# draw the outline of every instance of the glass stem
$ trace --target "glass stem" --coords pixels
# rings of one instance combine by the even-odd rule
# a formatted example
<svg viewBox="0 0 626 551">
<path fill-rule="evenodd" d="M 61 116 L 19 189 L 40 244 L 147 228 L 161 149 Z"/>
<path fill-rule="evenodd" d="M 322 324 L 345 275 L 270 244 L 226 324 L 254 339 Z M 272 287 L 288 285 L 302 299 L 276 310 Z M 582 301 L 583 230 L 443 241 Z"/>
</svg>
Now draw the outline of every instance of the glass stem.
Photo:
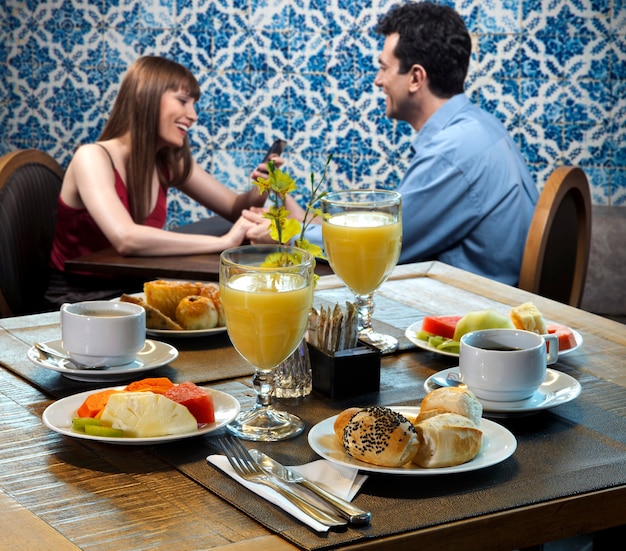
<svg viewBox="0 0 626 551">
<path fill-rule="evenodd" d="M 355 295 L 355 301 L 358 314 L 358 329 L 359 333 L 372 331 L 371 323 L 374 307 L 373 293 L 365 295 Z"/>
<path fill-rule="evenodd" d="M 372 329 L 371 322 L 374 306 L 373 293 L 366 295 L 355 295 L 355 301 L 359 319 L 358 324 L 359 340 L 369 344 L 379 349 L 383 355 L 394 352 L 398 349 L 399 345 L 398 340 L 394 337 L 389 335 L 381 334 Z"/>
<path fill-rule="evenodd" d="M 257 407 L 269 407 L 271 403 L 271 399 L 274 392 L 274 374 L 272 371 L 268 372 L 264 371 L 256 370 L 252 380 L 253 387 L 257 393 Z"/>
</svg>

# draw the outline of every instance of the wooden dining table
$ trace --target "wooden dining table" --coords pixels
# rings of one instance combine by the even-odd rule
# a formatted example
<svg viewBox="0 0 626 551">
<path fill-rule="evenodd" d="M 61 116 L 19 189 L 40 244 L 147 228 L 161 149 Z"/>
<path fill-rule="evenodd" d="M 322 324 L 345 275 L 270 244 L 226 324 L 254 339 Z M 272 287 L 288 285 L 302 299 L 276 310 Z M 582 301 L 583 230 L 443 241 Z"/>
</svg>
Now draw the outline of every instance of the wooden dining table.
<svg viewBox="0 0 626 551">
<path fill-rule="evenodd" d="M 98 251 L 67 260 L 64 265 L 66 272 L 79 274 L 86 273 L 98 276 L 110 276 L 140 281 L 160 278 L 211 281 L 218 281 L 220 260 L 220 253 L 167 256 L 122 256 L 112 246 Z M 172 231 L 183 233 L 210 235 L 223 235 L 233 224 L 218 216 L 214 216 L 173 229 Z M 326 261 L 317 261 L 316 272 L 319 275 L 328 275 L 334 273 Z"/>
<path fill-rule="evenodd" d="M 399 265 L 375 295 L 374 327 L 399 337 L 399 352 L 382 357 L 379 391 L 335 400 L 315 390 L 303 399 L 280 399 L 276 406 L 301 415 L 307 426 L 303 434 L 291 440 L 269 443 L 246 443 L 289 465 L 303 464 L 319 458 L 307 441 L 309 429 L 348 406 L 387 405 L 418 406 L 426 393 L 424 382 L 433 374 L 458 365 L 458 358 L 418 348 L 404 333 L 425 315 L 457 314 L 491 308 L 506 314 L 511 307 L 532 300 L 547 320 L 569 326 L 583 338 L 579 348 L 560 357 L 552 368 L 573 378 L 583 387 L 580 396 L 552 408 L 488 417 L 515 435 L 517 446 L 513 455 L 487 468 L 454 474 L 410 476 L 370 473 L 353 503 L 373 512 L 372 524 L 317 533 L 245 488 L 205 461 L 208 455 L 219 452 L 215 442 L 221 431 L 156 445 L 114 445 L 62 435 L 43 425 L 42 414 L 53 402 L 77 393 L 124 383 L 77 381 L 28 361 L 27 353 L 35 341 L 60 339 L 58 312 L 0 319 L 0 548 L 68 550 L 218 549 L 222 551 L 261 550 L 382 549 L 511 550 L 626 525 L 626 325 L 436 262 Z M 244 409 L 255 402 L 250 368 L 235 352 L 225 331 L 203 337 L 161 339 L 177 348 L 179 358 L 150 372 L 148 376 L 167 376 L 175 382 L 190 381 L 235 396 Z M 319 278 L 315 293 L 316 306 L 341 304 L 352 297 L 341 281 L 333 274 Z"/>
<path fill-rule="evenodd" d="M 219 273 L 220 253 L 170 256 L 122 256 L 112 247 L 75 258 L 65 262 L 66 271 L 73 273 L 87 273 L 99 276 L 110 276 L 140 280 L 158 279 L 156 278 L 210 281 L 218 281 Z M 327 262 L 318 261 L 315 270 L 317 275 L 328 275 L 334 273 Z"/>
</svg>

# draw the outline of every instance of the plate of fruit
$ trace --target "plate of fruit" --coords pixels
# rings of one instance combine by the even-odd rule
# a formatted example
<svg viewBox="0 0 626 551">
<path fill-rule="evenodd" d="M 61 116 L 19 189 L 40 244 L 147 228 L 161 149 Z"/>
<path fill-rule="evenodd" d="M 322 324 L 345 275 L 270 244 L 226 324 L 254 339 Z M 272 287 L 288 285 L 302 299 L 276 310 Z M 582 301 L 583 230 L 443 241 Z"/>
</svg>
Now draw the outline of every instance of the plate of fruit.
<svg viewBox="0 0 626 551">
<path fill-rule="evenodd" d="M 537 308 L 531 303 L 525 303 L 511 309 L 508 315 L 491 309 L 460 314 L 436 316 L 426 316 L 419 318 L 405 330 L 405 335 L 408 340 L 420 348 L 446 356 L 459 357 L 460 339 L 463 334 L 475 330 L 495 328 L 505 328 L 529 330 L 541 334 L 554 333 L 558 336 L 559 348 L 559 355 L 563 355 L 573 352 L 583 344 L 583 337 L 576 331 L 562 324 L 546 322 Z"/>
<path fill-rule="evenodd" d="M 139 445 L 163 443 L 211 433 L 231 422 L 241 410 L 237 399 L 226 393 L 187 382 L 175 384 L 165 377 L 144 378 L 126 385 L 82 392 L 59 400 L 47 407 L 42 416 L 44 424 L 52 430 L 69 437 L 123 445 Z"/>
</svg>

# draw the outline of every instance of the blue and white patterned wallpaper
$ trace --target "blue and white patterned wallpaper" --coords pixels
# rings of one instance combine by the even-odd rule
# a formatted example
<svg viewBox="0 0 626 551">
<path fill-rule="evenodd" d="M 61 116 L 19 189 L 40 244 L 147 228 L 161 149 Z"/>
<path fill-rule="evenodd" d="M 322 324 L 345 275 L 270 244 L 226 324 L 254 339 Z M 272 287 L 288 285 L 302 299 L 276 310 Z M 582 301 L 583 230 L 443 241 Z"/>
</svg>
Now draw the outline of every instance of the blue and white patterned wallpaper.
<svg viewBox="0 0 626 551">
<path fill-rule="evenodd" d="M 285 156 L 291 173 L 301 181 L 302 201 L 306 198 L 311 170 L 319 173 L 329 152 L 334 154 L 328 179 L 330 188 L 397 186 L 409 158 L 410 126 L 385 119 L 383 94 L 373 84 L 382 39 L 371 31 L 376 21 L 396 0 L 0 0 L 0 155 L 16 148 L 40 148 L 55 157 L 65 168 L 76 145 L 97 139 L 126 69 L 141 54 L 160 54 L 186 64 L 196 74 L 203 91 L 198 107 L 199 119 L 191 134 L 196 160 L 233 189 L 247 188 L 249 174 L 275 136 L 290 141 Z M 466 90 L 472 99 L 498 116 L 514 136 L 541 188 L 552 167 L 561 163 L 581 165 L 589 177 L 595 204 L 626 206 L 626 7 L 623 0 L 450 0 L 467 22 L 475 46 Z M 178 225 L 201 218 L 206 211 L 173 191 L 169 203 L 169 222 Z"/>
</svg>

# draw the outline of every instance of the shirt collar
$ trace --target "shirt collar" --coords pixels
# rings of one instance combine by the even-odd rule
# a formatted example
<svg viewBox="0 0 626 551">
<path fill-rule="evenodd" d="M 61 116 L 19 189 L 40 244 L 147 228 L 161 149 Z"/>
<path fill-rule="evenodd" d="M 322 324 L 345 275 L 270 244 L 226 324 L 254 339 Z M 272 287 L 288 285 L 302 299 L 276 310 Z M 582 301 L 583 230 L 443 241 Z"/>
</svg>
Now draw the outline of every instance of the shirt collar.
<svg viewBox="0 0 626 551">
<path fill-rule="evenodd" d="M 450 120 L 455 117 L 457 113 L 465 108 L 469 104 L 469 100 L 463 92 L 454 96 L 444 103 L 426 122 L 413 139 L 411 144 L 414 150 L 418 149 L 420 142 L 429 140 L 442 129 L 446 127 Z"/>
</svg>

